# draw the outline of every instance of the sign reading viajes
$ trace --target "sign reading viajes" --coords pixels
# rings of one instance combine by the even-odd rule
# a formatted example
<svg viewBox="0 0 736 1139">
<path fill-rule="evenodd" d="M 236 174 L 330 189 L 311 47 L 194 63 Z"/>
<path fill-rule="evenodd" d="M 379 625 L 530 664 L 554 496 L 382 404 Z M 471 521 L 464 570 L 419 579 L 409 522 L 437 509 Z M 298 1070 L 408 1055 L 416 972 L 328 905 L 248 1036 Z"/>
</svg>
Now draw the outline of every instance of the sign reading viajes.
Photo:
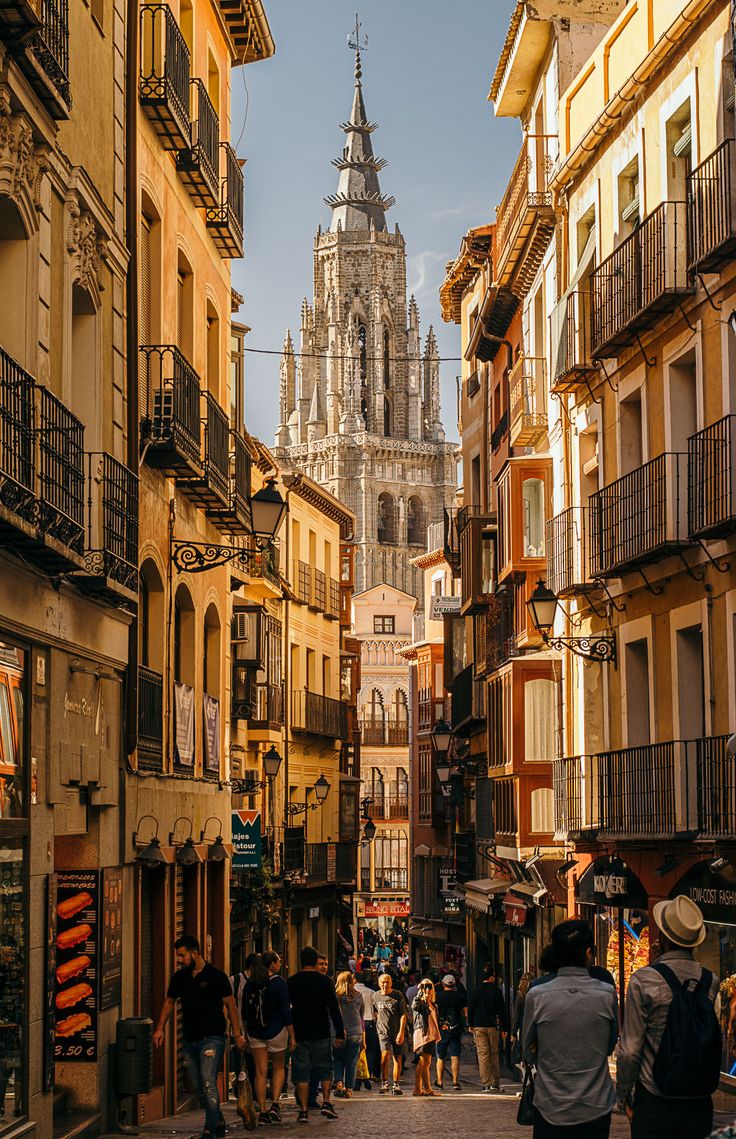
<svg viewBox="0 0 736 1139">
<path fill-rule="evenodd" d="M 233 809 L 232 814 L 232 833 L 233 855 L 232 864 L 235 869 L 242 869 L 255 868 L 261 866 L 261 812 L 256 810 Z"/>
<path fill-rule="evenodd" d="M 461 597 L 435 595 L 430 598 L 430 620 L 439 620 L 446 616 L 455 616 L 460 614 L 461 606 Z"/>
</svg>

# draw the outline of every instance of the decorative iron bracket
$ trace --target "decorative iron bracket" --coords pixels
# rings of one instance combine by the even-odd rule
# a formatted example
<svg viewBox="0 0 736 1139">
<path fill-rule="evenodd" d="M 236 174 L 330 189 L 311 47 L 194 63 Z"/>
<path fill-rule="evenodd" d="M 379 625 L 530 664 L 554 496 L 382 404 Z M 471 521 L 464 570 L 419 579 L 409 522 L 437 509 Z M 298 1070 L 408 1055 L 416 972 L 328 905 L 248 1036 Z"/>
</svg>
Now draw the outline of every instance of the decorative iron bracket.
<svg viewBox="0 0 736 1139">
<path fill-rule="evenodd" d="M 632 572 L 638 573 L 641 577 L 647 590 L 656 596 L 661 595 L 664 591 L 664 587 L 650 582 L 641 566 L 632 566 Z"/>
<path fill-rule="evenodd" d="M 246 570 L 252 561 L 261 553 L 263 548 L 258 541 L 255 549 L 185 541 L 178 542 L 171 539 L 171 561 L 178 572 L 200 573 L 223 566 L 234 561 L 238 561 L 242 569 Z"/>
<path fill-rule="evenodd" d="M 708 302 L 714 311 L 720 313 L 719 306 L 715 303 L 711 294 L 704 280 L 704 277 L 702 273 L 697 273 L 696 276 L 702 288 L 706 295 Z"/>
<path fill-rule="evenodd" d="M 728 572 L 729 568 L 729 562 L 727 561 L 715 559 L 711 553 L 710 553 L 702 540 L 695 538 L 697 539 L 692 539 L 693 543 L 698 546 L 711 564 L 719 573 L 723 574 Z"/>
<path fill-rule="evenodd" d="M 602 663 L 609 662 L 616 664 L 616 644 L 615 637 L 591 635 L 587 637 L 549 636 L 544 638 L 546 645 L 559 651 L 565 648 L 569 650 L 582 658 Z"/>
<path fill-rule="evenodd" d="M 646 366 L 653 367 L 656 365 L 656 356 L 650 360 L 647 355 L 641 340 L 640 334 L 636 332 L 635 337 L 643 359 Z"/>
<path fill-rule="evenodd" d="M 305 802 L 288 802 L 285 807 L 288 817 L 296 816 L 302 813 L 306 814 L 307 811 L 312 811 L 316 810 L 323 805 L 323 801 L 316 801 L 311 803 Z"/>
<path fill-rule="evenodd" d="M 600 577 L 596 577 L 594 580 L 597 586 L 604 591 L 609 602 L 617 612 L 624 612 L 626 608 L 625 603 L 619 603 L 612 595 L 604 579 Z"/>
</svg>

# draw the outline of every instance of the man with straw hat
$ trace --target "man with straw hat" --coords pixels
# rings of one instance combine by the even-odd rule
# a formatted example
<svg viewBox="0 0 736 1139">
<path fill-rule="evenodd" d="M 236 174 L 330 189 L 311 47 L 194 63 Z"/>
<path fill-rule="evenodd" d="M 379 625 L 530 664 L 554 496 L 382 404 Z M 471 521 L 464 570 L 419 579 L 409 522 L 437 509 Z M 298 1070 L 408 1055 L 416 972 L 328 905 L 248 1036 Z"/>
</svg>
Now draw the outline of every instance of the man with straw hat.
<svg viewBox="0 0 736 1139">
<path fill-rule="evenodd" d="M 718 979 L 696 961 L 693 950 L 706 938 L 703 916 L 697 905 L 684 895 L 656 903 L 651 914 L 658 930 L 660 954 L 652 965 L 639 969 L 630 980 L 626 999 L 624 1025 L 617 1051 L 617 1098 L 632 1124 L 632 1139 L 707 1139 L 714 1123 L 711 1093 L 718 1081 L 718 1057 L 713 1055 L 717 1025 L 712 1007 L 718 992 Z M 691 1042 L 691 1054 L 677 1059 L 685 1074 L 673 1081 L 676 1067 L 674 1061 L 667 1070 L 661 1061 L 670 1053 L 678 1030 Z M 667 1020 L 674 1000 L 676 1009 L 689 1007 L 684 1030 L 675 1026 L 676 1018 Z M 697 1021 L 701 1035 L 693 1034 L 692 1025 Z"/>
</svg>

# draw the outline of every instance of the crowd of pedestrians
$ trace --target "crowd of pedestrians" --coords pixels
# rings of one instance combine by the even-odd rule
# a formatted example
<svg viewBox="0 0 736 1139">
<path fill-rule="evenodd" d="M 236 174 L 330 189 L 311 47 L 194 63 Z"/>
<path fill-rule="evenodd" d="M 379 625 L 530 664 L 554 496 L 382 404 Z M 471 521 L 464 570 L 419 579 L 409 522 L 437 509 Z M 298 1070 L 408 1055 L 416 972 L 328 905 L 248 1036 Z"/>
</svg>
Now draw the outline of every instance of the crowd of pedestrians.
<svg viewBox="0 0 736 1139">
<path fill-rule="evenodd" d="M 300 970 L 284 981 L 280 956 L 272 950 L 247 959 L 244 972 L 230 979 L 203 959 L 195 938 L 183 937 L 176 944 L 178 964 L 154 1033 L 154 1044 L 163 1043 L 164 1027 L 177 1001 L 181 1004 L 187 1073 L 205 1111 L 203 1139 L 225 1135 L 216 1081 L 226 1046 L 226 1016 L 235 1048 L 235 1067 L 244 1062 L 252 1083 L 260 1127 L 282 1123 L 281 1101 L 290 1077 L 294 1087 L 298 1123 L 309 1123 L 310 1111 L 337 1120 L 333 1098 L 350 1098 L 358 1088 L 401 1097 L 405 1073 L 414 1064 L 414 1097 L 435 1097 L 448 1085 L 459 1090 L 462 1041 L 466 1027 L 474 1039 L 482 1091 L 500 1093 L 500 1057 L 507 1039 L 524 1080 L 518 1122 L 533 1124 L 533 1139 L 608 1139 L 613 1112 L 618 1108 L 631 1122 L 632 1139 L 707 1139 L 713 1129 L 713 1095 L 720 1078 L 721 1036 L 714 1007 L 719 980 L 698 964 L 694 952 L 705 936 L 702 913 L 687 897 L 657 903 L 651 914 L 659 933 L 655 960 L 630 978 L 622 1024 L 614 977 L 596 962 L 593 932 L 588 922 L 576 918 L 557 925 L 539 960 L 539 976 L 522 975 L 511 1002 L 497 983 L 493 965 L 486 965 L 479 985 L 468 995 L 459 978 L 449 971 L 433 976 L 400 973 L 388 956 L 351 960 L 332 982 L 327 957 L 309 945 L 300 950 Z M 615 1079 L 609 1060 L 615 1054 Z"/>
</svg>

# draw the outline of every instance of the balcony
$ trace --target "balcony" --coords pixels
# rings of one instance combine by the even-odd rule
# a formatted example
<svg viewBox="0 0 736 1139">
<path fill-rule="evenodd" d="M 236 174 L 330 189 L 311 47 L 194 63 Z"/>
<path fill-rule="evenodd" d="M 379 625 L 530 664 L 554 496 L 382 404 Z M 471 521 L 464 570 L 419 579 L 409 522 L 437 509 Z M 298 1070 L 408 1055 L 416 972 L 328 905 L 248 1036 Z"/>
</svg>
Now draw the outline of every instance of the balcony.
<svg viewBox="0 0 736 1139">
<path fill-rule="evenodd" d="M 525 139 L 505 194 L 496 214 L 496 241 L 497 259 L 495 284 L 500 288 L 508 287 L 517 297 L 523 298 L 529 289 L 554 231 L 555 219 L 552 194 L 548 187 L 549 179 L 558 151 L 557 136 L 528 135 Z"/>
<path fill-rule="evenodd" d="M 341 601 L 340 586 L 338 582 L 331 578 L 327 578 L 327 592 L 325 608 L 324 612 L 326 617 L 331 620 L 339 620 L 341 615 Z"/>
<path fill-rule="evenodd" d="M 327 594 L 327 579 L 325 574 L 321 571 L 313 569 L 313 591 L 309 606 L 313 611 L 323 612 L 326 606 Z"/>
<path fill-rule="evenodd" d="M 193 478 L 185 477 L 177 480 L 191 501 L 204 509 L 211 509 L 216 514 L 230 505 L 230 430 L 228 417 L 211 394 L 205 391 L 201 396 L 202 451 L 199 457 L 199 475 Z"/>
<path fill-rule="evenodd" d="M 592 495 L 589 500 L 591 569 L 593 576 L 615 576 L 643 564 L 661 559 L 688 544 L 687 526 L 686 455 L 678 453 L 664 453 Z"/>
<path fill-rule="evenodd" d="M 83 442 L 84 426 L 48 389 L 40 387 L 37 391 L 38 398 L 39 502 L 39 522 L 46 549 L 44 560 L 49 569 L 55 568 L 60 572 L 82 567 L 84 555 L 84 492 L 85 482 Z"/>
<path fill-rule="evenodd" d="M 176 152 L 177 169 L 196 204 L 203 207 L 220 206 L 219 151 L 220 146 L 218 118 L 203 81 L 199 79 L 190 79 L 191 105 L 191 118 L 189 144 Z"/>
<path fill-rule="evenodd" d="M 407 746 L 409 741 L 408 721 L 400 719 L 367 717 L 361 720 L 360 724 L 361 732 L 361 743 L 365 746 Z"/>
<path fill-rule="evenodd" d="M 223 257 L 238 258 L 243 257 L 244 193 L 244 178 L 242 166 L 234 150 L 229 143 L 220 143 L 221 158 L 224 165 L 224 173 L 221 178 L 220 198 L 218 206 L 208 206 L 206 216 L 206 225 L 218 250 Z"/>
<path fill-rule="evenodd" d="M 510 442 L 512 446 L 536 446 L 546 438 L 548 425 L 546 369 L 546 360 L 542 357 L 534 357 L 523 355 L 518 359 L 509 375 L 510 395 Z"/>
<path fill-rule="evenodd" d="M 714 537 L 732 531 L 736 525 L 736 416 L 729 415 L 690 437 L 688 444 L 688 527 L 690 536 L 694 538 L 705 538 Z"/>
<path fill-rule="evenodd" d="M 172 477 L 203 477 L 200 464 L 201 446 L 201 396 L 199 378 L 178 347 L 171 345 L 141 346 L 142 393 L 141 408 L 141 433 L 145 459 L 149 466 L 161 470 Z"/>
<path fill-rule="evenodd" d="M 252 697 L 253 697 L 249 719 L 249 729 L 252 730 L 260 726 L 275 730 L 284 724 L 284 697 L 283 686 L 271 683 L 256 683 L 253 688 Z"/>
<path fill-rule="evenodd" d="M 591 274 L 592 310 L 591 352 L 594 359 L 616 355 L 618 351 L 635 343 L 641 333 L 655 324 L 660 315 L 673 311 L 692 290 L 688 269 L 688 238 L 687 207 L 685 202 L 664 202 L 644 220 L 641 225 Z"/>
<path fill-rule="evenodd" d="M 40 15 L 40 25 L 34 22 L 32 31 L 24 43 L 25 50 L 18 53 L 17 58 L 20 67 L 53 118 L 59 120 L 68 120 L 72 103 L 69 79 L 69 39 L 68 0 L 37 0 L 36 4 L 2 3 L 4 22 L 7 22 L 6 11 L 19 12 L 30 28 L 30 18 Z"/>
<path fill-rule="evenodd" d="M 451 692 L 451 722 L 453 730 L 466 729 L 485 721 L 486 711 L 486 688 L 485 681 L 475 680 L 473 665 L 469 665 L 456 676 L 453 682 Z"/>
<path fill-rule="evenodd" d="M 87 455 L 88 465 L 88 547 L 85 553 L 85 570 L 74 578 L 75 583 L 87 593 L 115 605 L 119 604 L 121 598 L 137 605 L 138 599 L 138 477 L 125 465 L 107 453 L 92 453 Z"/>
<path fill-rule="evenodd" d="M 138 768 L 152 771 L 163 771 L 163 676 L 146 666 L 139 666 L 138 671 Z"/>
<path fill-rule="evenodd" d="M 392 793 L 375 798 L 370 807 L 371 817 L 375 820 L 384 821 L 396 819 L 409 819 L 409 801 L 408 792 L 396 794 Z"/>
<path fill-rule="evenodd" d="M 587 385 L 591 377 L 596 374 L 597 368 L 592 359 L 591 341 L 592 323 L 592 308 L 591 293 L 586 289 L 575 289 L 563 303 L 564 309 L 561 319 L 560 337 L 556 357 L 553 363 L 551 390 L 555 395 L 577 390 L 582 385 Z"/>
<path fill-rule="evenodd" d="M 558 596 L 569 597 L 590 588 L 591 581 L 590 562 L 590 532 L 589 512 L 587 507 L 570 507 L 548 521 L 546 539 L 547 569 L 547 584 Z"/>
<path fill-rule="evenodd" d="M 696 273 L 712 272 L 733 258 L 736 248 L 736 182 L 734 178 L 734 166 L 736 159 L 736 141 L 727 139 L 689 175 L 688 182 L 688 193 L 690 236 L 689 268 Z"/>
<path fill-rule="evenodd" d="M 15 42 L 22 39 L 30 32 L 38 29 L 41 23 L 41 0 L 5 0 L 0 5 L 0 36 L 10 42 Z"/>
<path fill-rule="evenodd" d="M 574 756 L 555 760 L 553 764 L 553 786 L 555 842 L 580 841 L 588 831 L 591 839 L 597 827 L 597 784 L 594 790 L 593 756 Z"/>
<path fill-rule="evenodd" d="M 473 619 L 474 651 L 474 666 L 476 678 L 488 676 L 504 665 L 513 654 L 515 643 L 514 612 L 514 591 L 505 587 L 488 598 L 488 604 Z"/>
<path fill-rule="evenodd" d="M 35 406 L 34 379 L 11 357 L 0 348 L 0 531 L 7 542 L 17 541 L 22 534 L 33 540 L 36 535 L 37 509 L 36 486 L 36 458 L 34 446 Z"/>
<path fill-rule="evenodd" d="M 143 4 L 141 8 L 140 25 L 141 60 L 139 82 L 139 99 L 165 149 L 176 151 L 186 148 L 190 141 L 189 95 L 190 77 L 190 54 L 181 31 L 170 8 L 165 4 Z"/>
<path fill-rule="evenodd" d="M 294 560 L 293 566 L 292 583 L 296 599 L 298 603 L 311 605 L 313 593 L 313 585 L 312 578 L 313 572 L 312 568 L 309 564 L 299 560 Z"/>
<path fill-rule="evenodd" d="M 644 839 L 651 838 L 672 839 L 678 831 L 679 802 L 680 794 L 678 785 L 681 769 L 676 752 L 681 747 L 671 741 L 607 752 L 594 757 L 595 776 L 598 782 L 599 823 L 597 836 L 611 838 Z"/>
<path fill-rule="evenodd" d="M 443 546 L 445 559 L 451 569 L 453 576 L 458 577 L 460 569 L 460 548 L 458 524 L 458 511 L 454 508 L 444 508 L 444 535 Z"/>
<path fill-rule="evenodd" d="M 733 770 L 734 759 L 726 752 L 727 736 L 701 738 L 690 743 L 690 752 L 694 751 L 695 779 L 697 790 L 697 829 L 700 837 L 735 839 L 736 835 L 736 787 Z"/>
<path fill-rule="evenodd" d="M 347 842 L 326 843 L 306 843 L 306 873 L 309 884 L 332 883 L 350 885 L 356 883 L 357 869 L 357 848 L 355 843 Z"/>
<path fill-rule="evenodd" d="M 246 441 L 240 433 L 233 431 L 231 437 L 232 448 L 228 457 L 228 491 L 225 505 L 208 507 L 206 513 L 224 532 L 234 535 L 243 536 L 252 533 L 252 523 L 250 503 L 251 479 L 251 461 Z"/>
<path fill-rule="evenodd" d="M 292 693 L 292 731 L 332 739 L 348 740 L 348 706 L 337 700 L 305 690 Z"/>
<path fill-rule="evenodd" d="M 433 695 L 433 690 L 429 689 L 420 689 L 418 703 L 418 730 L 422 732 L 431 732 L 438 721 L 444 718 L 445 712 L 445 703 L 444 698 Z"/>
<path fill-rule="evenodd" d="M 272 543 L 262 548 L 250 546 L 253 551 L 253 556 L 249 559 L 248 570 L 252 586 L 255 580 L 260 579 L 280 595 L 281 591 L 280 558 L 279 548 Z"/>
<path fill-rule="evenodd" d="M 516 845 L 519 828 L 517 802 L 517 781 L 511 778 L 494 779 L 493 794 L 493 822 L 495 834 L 497 841 L 501 836 L 512 841 L 509 845 Z"/>
</svg>

